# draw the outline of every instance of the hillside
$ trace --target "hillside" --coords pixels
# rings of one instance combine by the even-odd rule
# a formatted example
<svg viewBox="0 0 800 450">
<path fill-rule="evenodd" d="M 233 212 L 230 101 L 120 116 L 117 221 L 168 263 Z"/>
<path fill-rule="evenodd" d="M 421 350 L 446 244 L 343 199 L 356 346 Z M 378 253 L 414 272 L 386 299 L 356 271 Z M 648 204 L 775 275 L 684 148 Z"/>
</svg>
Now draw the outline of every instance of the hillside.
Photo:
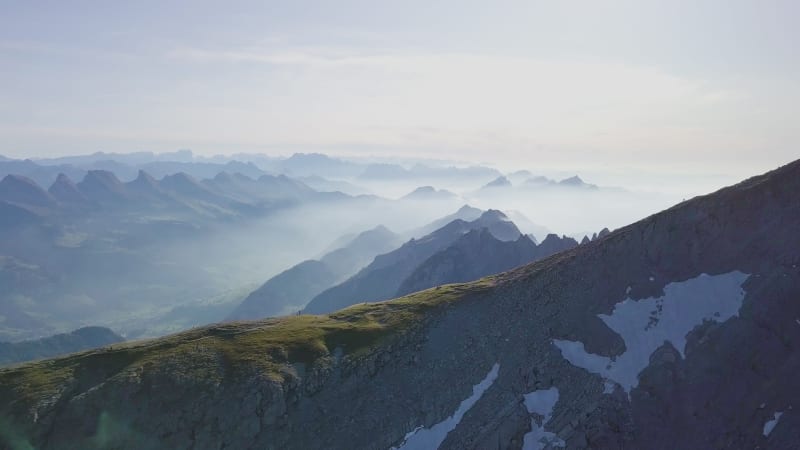
<svg viewBox="0 0 800 450">
<path fill-rule="evenodd" d="M 35 340 L 12 343 L 0 342 L 0 365 L 8 364 L 37 359 L 52 357 L 122 342 L 123 338 L 107 328 L 101 327 L 83 327 L 72 332 L 55 335 Z"/>
<path fill-rule="evenodd" d="M 793 448 L 800 439 L 800 393 L 794 379 L 799 370 L 800 269 L 800 161 L 718 192 L 693 199 L 591 242 L 513 271 L 468 284 L 439 287 L 393 301 L 359 305 L 325 316 L 307 315 L 202 328 L 157 340 L 115 345 L 110 348 L 0 371 L 0 439 L 11 448 L 350 448 L 555 448 Z"/>
</svg>

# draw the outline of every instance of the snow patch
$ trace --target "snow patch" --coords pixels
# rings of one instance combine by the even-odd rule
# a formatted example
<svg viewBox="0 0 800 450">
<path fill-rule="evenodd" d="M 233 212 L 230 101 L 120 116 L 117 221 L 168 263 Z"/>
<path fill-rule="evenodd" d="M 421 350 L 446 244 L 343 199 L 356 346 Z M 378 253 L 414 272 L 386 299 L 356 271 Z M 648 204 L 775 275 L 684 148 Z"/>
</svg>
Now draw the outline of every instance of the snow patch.
<svg viewBox="0 0 800 450">
<path fill-rule="evenodd" d="M 649 279 L 650 282 L 655 281 L 655 278 L 652 276 L 650 276 Z"/>
<path fill-rule="evenodd" d="M 427 429 L 422 427 L 419 427 L 408 433 L 399 447 L 392 447 L 392 450 L 426 450 L 438 448 L 445 439 L 448 433 L 456 428 L 466 412 L 479 400 L 487 389 L 491 386 L 498 376 L 499 368 L 499 364 L 495 363 L 492 368 L 483 380 L 477 384 L 473 386 L 473 392 L 471 396 L 461 402 L 458 408 L 451 416 Z"/>
<path fill-rule="evenodd" d="M 777 424 L 784 412 L 775 412 L 772 419 L 768 420 L 764 425 L 763 430 L 763 434 L 766 438 L 769 435 Z"/>
<path fill-rule="evenodd" d="M 552 416 L 552 412 L 559 398 L 559 390 L 555 387 L 545 390 L 538 390 L 524 395 L 524 403 L 526 408 L 529 413 L 543 416 L 541 423 L 537 423 L 535 419 L 531 419 L 531 426 L 532 430 L 524 435 L 523 440 L 523 450 L 533 450 L 543 449 L 548 445 L 551 447 L 564 447 L 565 443 L 553 433 L 544 430 L 544 426 L 548 423 Z"/>
<path fill-rule="evenodd" d="M 603 394 L 613 394 L 617 385 L 616 383 L 610 380 L 606 379 L 604 379 L 604 387 Z"/>
<path fill-rule="evenodd" d="M 657 298 L 648 298 L 637 301 L 627 298 L 616 305 L 611 315 L 597 315 L 608 326 L 622 337 L 625 343 L 626 351 L 614 359 L 586 352 L 583 342 L 554 340 L 554 344 L 570 363 L 618 383 L 628 392 L 638 385 L 638 374 L 646 367 L 653 352 L 668 341 L 684 356 L 687 334 L 706 319 L 722 322 L 737 315 L 745 295 L 741 287 L 749 275 L 738 271 L 713 276 L 705 274 L 682 282 L 670 283 L 664 287 L 664 296 Z"/>
</svg>

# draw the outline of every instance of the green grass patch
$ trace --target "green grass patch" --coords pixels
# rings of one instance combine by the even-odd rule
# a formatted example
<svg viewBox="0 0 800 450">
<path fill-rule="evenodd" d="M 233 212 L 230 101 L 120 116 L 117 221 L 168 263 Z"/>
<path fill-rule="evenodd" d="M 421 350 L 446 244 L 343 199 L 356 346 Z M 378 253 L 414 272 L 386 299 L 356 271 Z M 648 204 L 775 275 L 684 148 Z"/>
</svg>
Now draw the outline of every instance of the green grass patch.
<svg viewBox="0 0 800 450">
<path fill-rule="evenodd" d="M 66 389 L 75 392 L 82 392 L 115 376 L 131 376 L 141 370 L 167 370 L 175 376 L 210 381 L 233 378 L 240 374 L 251 375 L 254 370 L 280 383 L 289 364 L 302 363 L 308 364 L 339 349 L 348 357 L 367 354 L 387 338 L 421 322 L 429 311 L 493 286 L 494 279 L 490 277 L 473 283 L 441 286 L 386 302 L 358 304 L 329 315 L 298 315 L 252 322 L 238 322 L 208 326 L 153 340 L 116 344 L 100 349 L 0 370 L 0 393 L 4 399 L 13 399 L 29 406 L 51 397 Z M 8 406 L 0 404 L 0 411 Z"/>
</svg>

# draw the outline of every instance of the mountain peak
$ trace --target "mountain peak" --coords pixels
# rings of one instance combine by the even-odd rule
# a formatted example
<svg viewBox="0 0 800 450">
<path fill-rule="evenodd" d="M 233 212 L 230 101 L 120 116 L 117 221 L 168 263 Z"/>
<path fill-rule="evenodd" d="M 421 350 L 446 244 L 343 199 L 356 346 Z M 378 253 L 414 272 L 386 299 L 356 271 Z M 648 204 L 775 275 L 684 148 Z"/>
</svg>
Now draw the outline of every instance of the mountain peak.
<svg viewBox="0 0 800 450">
<path fill-rule="evenodd" d="M 4 200 L 11 203 L 21 204 L 39 207 L 49 207 L 55 204 L 54 198 L 34 181 L 27 177 L 21 175 L 9 174 L 4 177 L 0 183 L 0 200 Z"/>
<path fill-rule="evenodd" d="M 432 186 L 420 186 L 408 194 L 402 197 L 402 199 L 425 200 L 454 198 L 455 194 L 444 189 L 438 190 Z"/>
<path fill-rule="evenodd" d="M 68 176 L 63 173 L 59 173 L 53 184 L 49 187 L 48 191 L 53 197 L 62 202 L 69 203 L 80 203 L 86 201 L 86 196 L 82 193 L 80 191 L 77 186 Z"/>
<path fill-rule="evenodd" d="M 94 200 L 103 201 L 115 200 L 126 196 L 124 185 L 120 181 L 113 172 L 105 170 L 89 170 L 83 179 L 77 185 L 78 189 L 87 197 Z"/>
<path fill-rule="evenodd" d="M 588 188 L 596 189 L 598 186 L 591 184 L 585 182 L 577 175 L 571 177 L 563 179 L 557 184 L 563 186 Z"/>
<path fill-rule="evenodd" d="M 504 221 L 509 221 L 509 220 L 506 214 L 499 210 L 489 209 L 481 214 L 479 220 L 485 221 L 489 220 Z"/>
<path fill-rule="evenodd" d="M 505 176 L 501 175 L 485 185 L 484 185 L 483 189 L 489 188 L 508 187 L 512 186 L 511 181 Z"/>
</svg>

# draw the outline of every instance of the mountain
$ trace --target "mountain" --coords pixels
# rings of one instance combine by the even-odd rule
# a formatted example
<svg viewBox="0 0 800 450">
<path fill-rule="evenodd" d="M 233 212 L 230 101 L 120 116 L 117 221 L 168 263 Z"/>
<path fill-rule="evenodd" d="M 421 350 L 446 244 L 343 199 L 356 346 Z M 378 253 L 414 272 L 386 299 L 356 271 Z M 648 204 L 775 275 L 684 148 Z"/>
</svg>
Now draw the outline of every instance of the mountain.
<svg viewBox="0 0 800 450">
<path fill-rule="evenodd" d="M 558 182 L 558 186 L 563 186 L 583 188 L 592 189 L 597 189 L 598 187 L 596 185 L 585 183 L 579 176 L 575 175 L 575 176 L 564 179 Z"/>
<path fill-rule="evenodd" d="M 48 190 L 49 194 L 60 202 L 70 204 L 81 204 L 87 202 L 87 197 L 79 190 L 77 186 L 66 174 L 60 173 Z"/>
<path fill-rule="evenodd" d="M 465 204 L 454 213 L 443 217 L 432 222 L 410 233 L 414 237 L 421 237 L 429 234 L 443 227 L 453 221 L 459 219 L 468 222 L 478 219 L 483 213 L 483 211 Z"/>
<path fill-rule="evenodd" d="M 487 228 L 491 234 L 501 241 L 513 241 L 519 238 L 522 234 L 515 224 L 501 211 L 489 209 L 485 212 L 476 220 L 469 223 L 473 229 Z"/>
<path fill-rule="evenodd" d="M 523 233 L 531 234 L 535 237 L 534 242 L 538 242 L 541 237 L 550 234 L 550 230 L 543 226 L 532 222 L 529 218 L 519 211 L 515 210 L 504 211 L 509 219 L 515 223 Z"/>
<path fill-rule="evenodd" d="M 579 245 L 579 244 L 575 239 L 565 236 L 559 237 L 553 233 L 547 235 L 543 241 L 537 247 L 541 258 L 548 256 L 570 249 Z"/>
<path fill-rule="evenodd" d="M 203 179 L 212 178 L 220 172 L 240 173 L 252 178 L 256 178 L 266 173 L 251 163 L 246 163 L 238 161 L 229 161 L 225 164 L 205 162 L 165 161 L 153 161 L 144 164 L 138 165 L 138 169 L 144 170 L 155 177 L 160 179 L 166 176 L 183 173 L 194 178 Z"/>
<path fill-rule="evenodd" d="M 25 160 L 14 160 L 0 161 L 0 177 L 11 174 L 24 176 L 33 180 L 40 186 L 50 186 L 56 179 L 59 173 L 63 173 L 74 179 L 80 179 L 85 176 L 86 170 L 69 165 L 64 164 L 50 166 L 38 164 L 35 162 L 27 159 Z"/>
<path fill-rule="evenodd" d="M 229 316 L 228 320 L 249 320 L 292 313 L 302 309 L 312 298 L 356 272 L 367 264 L 377 255 L 393 249 L 400 245 L 399 236 L 381 225 L 373 229 L 363 232 L 351 240 L 348 244 L 325 255 L 319 260 L 309 260 L 300 263 L 270 279 L 246 298 Z"/>
<path fill-rule="evenodd" d="M 49 208 L 56 205 L 56 201 L 52 196 L 35 182 L 29 178 L 18 175 L 7 175 L 0 182 L 0 200 L 15 204 L 24 205 L 35 207 Z"/>
<path fill-rule="evenodd" d="M 246 205 L 223 194 L 213 190 L 203 184 L 190 175 L 182 172 L 173 175 L 169 175 L 160 180 L 158 184 L 161 188 L 173 194 L 186 201 L 198 201 L 218 207 L 227 208 L 231 207 L 235 209 L 246 208 Z"/>
<path fill-rule="evenodd" d="M 342 273 L 355 272 L 353 269 L 359 269 L 373 260 L 375 256 L 395 249 L 402 244 L 401 237 L 384 226 L 381 225 L 369 230 L 363 232 L 359 234 L 344 246 L 338 249 L 332 251 L 322 257 L 321 261 L 329 266 L 336 267 L 338 272 Z"/>
<path fill-rule="evenodd" d="M 102 170 L 90 170 L 82 180 L 77 185 L 78 190 L 89 199 L 96 202 L 114 205 L 119 205 L 128 200 L 128 195 L 123 185 L 113 172 Z"/>
<path fill-rule="evenodd" d="M 132 181 L 125 183 L 126 189 L 137 194 L 147 196 L 164 196 L 164 191 L 159 186 L 158 181 L 150 174 L 143 170 L 139 170 L 137 177 Z"/>
<path fill-rule="evenodd" d="M 0 365 L 4 365 L 37 359 L 52 357 L 99 347 L 124 341 L 124 339 L 108 328 L 100 327 L 84 327 L 69 333 L 59 334 L 35 340 L 12 343 L 0 342 Z"/>
<path fill-rule="evenodd" d="M 391 301 L 359 305 L 325 316 L 304 315 L 246 323 L 214 325 L 155 340 L 120 345 L 0 371 L 0 414 L 4 424 L 0 437 L 8 448 L 271 448 L 294 449 L 339 448 L 630 448 L 641 449 L 750 448 L 794 449 L 800 439 L 800 394 L 795 381 L 800 369 L 800 302 L 800 233 L 800 165 L 799 161 L 717 192 L 695 198 L 618 230 L 601 239 L 503 274 L 466 284 L 443 286 Z"/>
<path fill-rule="evenodd" d="M 531 187 L 537 187 L 557 185 L 555 181 L 543 176 L 533 176 L 525 180 L 524 185 Z"/>
<path fill-rule="evenodd" d="M 228 320 L 251 320 L 267 317 L 291 314 L 303 308 L 309 300 L 334 284 L 342 278 L 328 265 L 317 260 L 306 260 L 271 278 L 261 286 L 246 297 L 228 317 Z"/>
<path fill-rule="evenodd" d="M 511 187 L 512 185 L 511 181 L 507 177 L 503 176 L 500 176 L 488 183 L 483 186 L 482 189 L 502 188 L 507 187 Z"/>
<path fill-rule="evenodd" d="M 363 170 L 363 166 L 352 162 L 330 157 L 326 155 L 318 153 L 296 153 L 284 160 L 271 162 L 271 169 L 276 171 L 294 176 L 319 176 L 352 177 L 358 175 Z"/>
<path fill-rule="evenodd" d="M 21 228 L 40 223 L 42 219 L 40 215 L 24 206 L 2 200 L 0 200 L 0 231 L 6 231 L 12 229 Z"/>
<path fill-rule="evenodd" d="M 539 246 L 530 237 L 523 235 L 514 241 L 502 241 L 493 236 L 486 228 L 472 230 L 457 240 L 454 244 L 430 257 L 413 271 L 400 286 L 396 295 L 398 297 L 440 285 L 472 281 L 488 275 L 499 273 L 552 255 L 572 248 L 578 245 L 576 241 L 565 236 L 560 238 L 553 234 L 549 235 Z"/>
<path fill-rule="evenodd" d="M 438 190 L 431 186 L 421 186 L 401 198 L 401 200 L 446 200 L 453 199 L 457 196 L 453 193 L 444 189 Z"/>
<path fill-rule="evenodd" d="M 504 271 L 531 261 L 535 258 L 536 244 L 529 238 L 523 235 L 515 241 L 502 241 L 493 236 L 486 228 L 470 230 L 450 246 L 434 254 L 417 267 L 401 284 L 396 293 L 397 297 L 441 285 L 475 280 L 484 276 Z"/>
<path fill-rule="evenodd" d="M 407 277 L 411 275 L 416 268 L 428 258 L 451 245 L 470 230 L 486 228 L 499 240 L 515 240 L 521 236 L 519 230 L 499 211 L 489 210 L 473 221 L 469 222 L 457 219 L 421 239 L 412 239 L 394 251 L 375 257 L 373 262 L 339 285 L 329 288 L 313 298 L 302 311 L 307 314 L 317 314 L 330 312 L 360 302 L 372 302 L 395 297 L 398 289 Z"/>
<path fill-rule="evenodd" d="M 316 192 L 305 184 L 297 180 L 290 178 L 285 175 L 272 176 L 270 175 L 262 175 L 257 180 L 261 188 L 271 197 L 305 197 Z"/>
<path fill-rule="evenodd" d="M 297 178 L 297 180 L 307 185 L 313 189 L 320 192 L 340 192 L 351 195 L 359 195 L 370 194 L 370 190 L 352 183 L 342 180 L 330 179 L 315 175 L 311 176 Z"/>
<path fill-rule="evenodd" d="M 534 177 L 533 173 L 527 170 L 519 170 L 507 174 L 506 176 L 509 181 L 514 184 L 518 184 L 523 183 L 527 180 Z"/>
</svg>

